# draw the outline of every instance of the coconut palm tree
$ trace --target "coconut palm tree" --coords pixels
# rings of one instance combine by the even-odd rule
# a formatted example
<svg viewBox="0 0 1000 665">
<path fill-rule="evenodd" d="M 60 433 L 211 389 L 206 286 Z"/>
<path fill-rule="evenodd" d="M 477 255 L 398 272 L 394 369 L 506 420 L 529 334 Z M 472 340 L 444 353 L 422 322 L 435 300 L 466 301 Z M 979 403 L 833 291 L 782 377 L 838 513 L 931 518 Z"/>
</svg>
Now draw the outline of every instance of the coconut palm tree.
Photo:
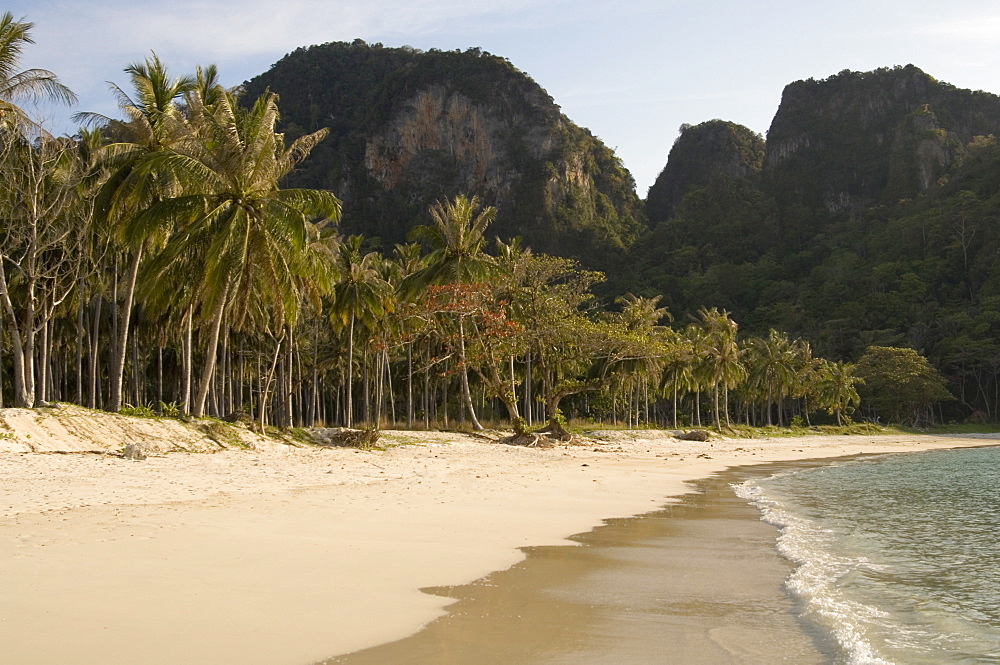
<svg viewBox="0 0 1000 665">
<path fill-rule="evenodd" d="M 819 407 L 826 409 L 828 413 L 836 415 L 838 425 L 842 425 L 842 412 L 851 407 L 857 407 L 860 403 L 860 398 L 856 386 L 864 383 L 863 379 L 853 374 L 854 364 L 821 360 L 819 368 L 819 378 L 817 387 Z"/>
<path fill-rule="evenodd" d="M 715 308 L 707 309 L 703 307 L 698 312 L 701 326 L 706 335 L 703 349 L 706 353 L 704 360 L 703 371 L 706 386 L 713 388 L 713 402 L 715 426 L 717 430 L 721 430 L 719 397 L 722 389 L 731 390 L 747 377 L 747 370 L 741 361 L 742 351 L 738 346 L 736 338 L 738 327 L 725 310 L 721 311 Z M 725 415 L 729 426 L 728 408 Z"/>
<path fill-rule="evenodd" d="M 128 230 L 131 237 L 157 224 L 167 224 L 176 229 L 162 251 L 149 262 L 145 282 L 147 295 L 155 295 L 157 284 L 179 270 L 197 285 L 191 294 L 207 330 L 204 363 L 192 415 L 202 416 L 214 371 L 221 325 L 228 310 L 234 326 L 241 326 L 248 310 L 262 302 L 268 303 L 278 331 L 299 304 L 298 280 L 308 262 L 310 226 L 316 218 L 339 219 L 341 203 L 331 192 L 306 189 L 281 189 L 280 182 L 328 133 L 324 129 L 299 138 L 286 147 L 282 135 L 274 132 L 278 119 L 277 96 L 266 91 L 249 109 L 239 106 L 235 93 L 214 88 L 218 99 L 210 105 L 197 90 L 187 98 L 191 135 L 171 149 L 147 154 L 136 167 L 138 174 L 168 172 L 185 186 L 182 194 L 157 202 L 134 219 Z"/>
<path fill-rule="evenodd" d="M 627 354 L 617 359 L 616 374 L 627 380 L 621 382 L 628 387 L 625 392 L 633 395 L 634 399 L 625 401 L 634 405 L 635 409 L 629 408 L 627 414 L 637 414 L 641 395 L 645 410 L 645 419 L 648 424 L 648 388 L 651 377 L 661 375 L 670 340 L 658 325 L 662 320 L 671 318 L 667 308 L 657 306 L 662 296 L 650 298 L 638 297 L 630 292 L 615 299 L 616 304 L 622 305 L 622 312 L 608 314 L 609 322 L 616 331 L 615 338 L 626 343 L 622 349 Z"/>
<path fill-rule="evenodd" d="M 387 308 L 390 286 L 379 274 L 377 263 L 381 257 L 375 252 L 362 254 L 362 236 L 351 236 L 341 244 L 337 257 L 337 264 L 340 277 L 334 288 L 333 323 L 342 330 L 346 327 L 347 337 L 347 360 L 345 406 L 345 427 L 353 427 L 353 375 L 355 327 L 358 319 L 370 320 L 383 315 Z"/>
<path fill-rule="evenodd" d="M 783 424 L 781 404 L 784 398 L 793 391 L 796 379 L 796 348 L 785 334 L 772 329 L 766 338 L 753 338 L 747 341 L 748 363 L 750 370 L 750 383 L 759 395 L 764 396 L 764 403 L 767 413 L 767 424 L 772 425 L 772 405 L 778 404 L 778 426 Z"/>
<path fill-rule="evenodd" d="M 124 70 L 129 76 L 135 94 L 131 96 L 114 84 L 110 85 L 128 122 L 121 123 L 96 113 L 80 113 L 73 116 L 76 120 L 111 128 L 119 139 L 101 149 L 104 161 L 101 167 L 112 171 L 97 197 L 94 220 L 113 229 L 119 245 L 130 254 L 130 266 L 124 283 L 124 296 L 119 317 L 118 337 L 112 354 L 113 366 L 110 373 L 110 398 L 106 408 L 116 413 L 122 406 L 122 382 L 138 271 L 150 238 L 158 233 L 163 240 L 169 230 L 158 224 L 136 228 L 134 223 L 139 214 L 157 202 L 179 193 L 179 183 L 169 171 L 151 171 L 137 167 L 151 154 L 170 149 L 186 138 L 190 131 L 178 102 L 182 95 L 194 91 L 198 81 L 192 76 L 171 77 L 165 65 L 155 54 L 143 62 L 130 64 Z M 124 237 L 126 225 L 132 226 L 128 242 Z"/>
<path fill-rule="evenodd" d="M 35 25 L 22 19 L 16 20 L 9 11 L 0 16 L 0 126 L 21 133 L 36 134 L 43 131 L 17 104 L 24 102 L 53 101 L 59 103 L 72 104 L 76 102 L 76 95 L 58 80 L 55 74 L 45 69 L 31 69 L 18 71 L 24 45 L 35 43 L 29 34 Z"/>
<path fill-rule="evenodd" d="M 667 348 L 667 352 L 662 369 L 660 386 L 664 396 L 669 394 L 672 398 L 672 426 L 676 429 L 678 425 L 678 401 L 679 395 L 696 389 L 697 385 L 693 372 L 696 360 L 695 353 L 695 343 L 691 337 L 681 332 L 666 328 L 662 333 Z"/>
<path fill-rule="evenodd" d="M 496 209 L 492 207 L 481 208 L 478 198 L 458 195 L 452 201 L 435 203 L 429 210 L 434 225 L 414 228 L 414 237 L 425 242 L 431 249 L 424 268 L 410 275 L 401 282 L 400 293 L 404 299 L 413 299 L 429 285 L 478 283 L 486 281 L 495 271 L 496 261 L 483 252 L 485 230 L 495 218 Z M 466 340 L 464 314 L 458 313 L 459 340 L 459 363 L 463 405 L 475 430 L 483 429 L 476 416 L 470 393 L 466 360 Z"/>
</svg>

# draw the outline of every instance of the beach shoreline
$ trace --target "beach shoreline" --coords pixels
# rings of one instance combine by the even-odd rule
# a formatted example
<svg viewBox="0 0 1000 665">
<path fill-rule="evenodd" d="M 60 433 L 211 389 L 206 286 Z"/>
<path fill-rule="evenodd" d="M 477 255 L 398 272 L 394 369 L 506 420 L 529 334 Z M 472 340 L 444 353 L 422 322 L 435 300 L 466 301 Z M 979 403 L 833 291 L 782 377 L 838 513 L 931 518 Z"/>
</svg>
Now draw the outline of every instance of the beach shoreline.
<svg viewBox="0 0 1000 665">
<path fill-rule="evenodd" d="M 447 611 L 451 600 L 419 591 L 423 588 L 462 585 L 521 561 L 523 546 L 574 545 L 565 538 L 588 531 L 606 519 L 649 513 L 693 490 L 691 482 L 733 467 L 774 462 L 989 445 L 988 438 L 924 436 L 815 436 L 769 439 L 726 439 L 704 443 L 679 441 L 660 431 L 602 432 L 598 440 L 546 449 L 517 448 L 468 436 L 443 433 L 389 432 L 386 438 L 401 444 L 384 451 L 279 447 L 211 454 L 171 453 L 136 463 L 103 454 L 0 453 L 0 640 L 12 661 L 25 665 L 57 662 L 174 664 L 178 662 L 305 665 L 406 637 Z"/>
</svg>

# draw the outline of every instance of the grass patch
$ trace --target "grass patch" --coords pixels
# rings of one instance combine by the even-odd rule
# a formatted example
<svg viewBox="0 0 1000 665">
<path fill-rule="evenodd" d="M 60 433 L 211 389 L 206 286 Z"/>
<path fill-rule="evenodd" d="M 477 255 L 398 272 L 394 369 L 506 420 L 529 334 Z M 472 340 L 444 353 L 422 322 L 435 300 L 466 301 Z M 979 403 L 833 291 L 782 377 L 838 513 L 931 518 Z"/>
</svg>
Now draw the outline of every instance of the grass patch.
<svg viewBox="0 0 1000 665">
<path fill-rule="evenodd" d="M 119 410 L 120 415 L 145 418 L 158 418 L 159 414 L 155 412 L 151 406 L 145 405 L 134 406 L 130 404 L 124 404 Z"/>
<path fill-rule="evenodd" d="M 909 430 L 896 426 L 885 426 L 868 423 L 851 423 L 840 426 L 834 425 L 794 426 L 749 426 L 735 423 L 728 427 L 724 425 L 720 433 L 724 436 L 753 439 L 754 438 L 772 438 L 795 437 L 815 435 L 877 435 L 914 433 L 918 430 Z M 595 430 L 620 431 L 674 431 L 673 427 L 646 426 L 632 427 L 595 422 L 573 421 L 566 429 L 575 435 L 584 435 Z M 700 426 L 685 426 L 678 428 L 683 430 L 702 429 L 715 432 L 714 428 L 708 425 Z M 986 425 L 982 432 L 1000 431 L 1000 426 L 990 429 Z M 928 430 L 920 430 L 922 434 Z"/>
<path fill-rule="evenodd" d="M 722 433 L 726 435 L 744 438 L 770 438 L 793 437 L 816 435 L 882 435 L 907 433 L 904 429 L 896 426 L 885 426 L 868 423 L 852 423 L 843 425 L 827 425 L 786 427 L 768 426 L 757 427 L 735 424 L 731 427 L 724 427 Z"/>
<path fill-rule="evenodd" d="M 382 440 L 386 448 L 408 446 L 418 446 L 426 444 L 426 441 L 418 437 L 397 434 L 387 435 L 383 432 Z"/>
<path fill-rule="evenodd" d="M 900 428 L 909 433 L 932 434 L 989 434 L 1000 433 L 1000 424 L 996 423 L 963 423 L 961 424 L 951 424 L 935 426 L 928 428 Z"/>
<path fill-rule="evenodd" d="M 236 426 L 213 418 L 205 418 L 197 422 L 196 426 L 205 436 L 223 447 L 231 447 L 248 448 L 247 444 L 243 442 L 238 429 Z"/>
</svg>

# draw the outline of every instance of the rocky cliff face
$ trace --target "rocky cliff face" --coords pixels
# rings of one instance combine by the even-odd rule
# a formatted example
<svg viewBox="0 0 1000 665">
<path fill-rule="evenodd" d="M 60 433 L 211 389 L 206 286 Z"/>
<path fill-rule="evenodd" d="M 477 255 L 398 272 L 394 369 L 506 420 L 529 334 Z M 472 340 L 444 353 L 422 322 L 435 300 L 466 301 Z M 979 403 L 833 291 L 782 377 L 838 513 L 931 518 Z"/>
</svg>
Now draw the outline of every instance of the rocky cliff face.
<svg viewBox="0 0 1000 665">
<path fill-rule="evenodd" d="M 287 134 L 294 135 L 327 126 L 332 133 L 295 175 L 292 183 L 334 190 L 344 201 L 343 232 L 378 236 L 386 246 L 403 241 L 412 225 L 427 223 L 426 210 L 434 201 L 459 194 L 478 195 L 484 203 L 499 208 L 492 233 L 507 237 L 521 234 L 533 249 L 571 255 L 598 266 L 594 258 L 630 244 L 642 229 L 642 212 L 630 173 L 600 141 L 565 117 L 544 90 L 505 60 L 473 49 L 462 53 L 388 48 L 358 42 L 329 44 L 296 51 L 245 85 L 250 98 L 267 87 L 279 94 Z"/>
<path fill-rule="evenodd" d="M 457 164 L 461 182 L 469 192 L 482 187 L 498 192 L 498 199 L 502 201 L 509 192 L 509 175 L 500 168 L 504 151 L 502 138 L 503 122 L 496 118 L 487 116 L 485 111 L 457 92 L 449 94 L 442 86 L 434 86 L 417 94 L 383 131 L 370 138 L 366 145 L 364 164 L 369 174 L 389 190 L 398 186 L 424 152 L 437 152 L 445 154 Z"/>
<path fill-rule="evenodd" d="M 950 165 L 962 161 L 966 146 L 975 136 L 1000 133 L 1000 99 L 992 94 L 962 90 L 938 81 L 912 65 L 864 73 L 845 71 L 822 81 L 798 81 L 787 86 L 767 136 L 764 176 L 780 204 L 797 203 L 829 213 L 845 212 L 859 218 L 867 207 L 881 203 L 889 203 L 924 192 Z"/>
</svg>

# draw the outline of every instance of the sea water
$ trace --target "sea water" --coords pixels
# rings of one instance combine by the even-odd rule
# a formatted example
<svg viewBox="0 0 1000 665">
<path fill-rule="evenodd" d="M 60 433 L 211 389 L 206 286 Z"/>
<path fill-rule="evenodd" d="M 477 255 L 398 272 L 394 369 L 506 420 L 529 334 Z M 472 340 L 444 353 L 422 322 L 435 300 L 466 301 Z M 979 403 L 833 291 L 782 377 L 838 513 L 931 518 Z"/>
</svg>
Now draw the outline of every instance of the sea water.
<svg viewBox="0 0 1000 665">
<path fill-rule="evenodd" d="M 779 527 L 778 550 L 797 566 L 785 586 L 799 604 L 800 617 L 833 637 L 841 650 L 837 665 L 935 665 L 1000 663 L 1000 448 L 972 448 L 863 458 L 751 480 L 734 486 L 738 494 L 756 504 L 765 520 Z"/>
</svg>

